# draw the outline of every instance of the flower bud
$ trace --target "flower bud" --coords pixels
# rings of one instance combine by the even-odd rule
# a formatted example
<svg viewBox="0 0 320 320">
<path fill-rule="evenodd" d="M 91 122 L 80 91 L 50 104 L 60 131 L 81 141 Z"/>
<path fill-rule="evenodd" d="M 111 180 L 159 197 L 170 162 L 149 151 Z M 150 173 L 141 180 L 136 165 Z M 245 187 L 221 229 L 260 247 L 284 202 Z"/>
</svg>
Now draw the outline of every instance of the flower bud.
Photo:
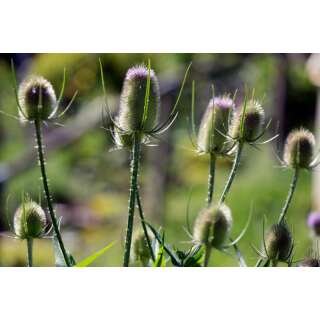
<svg viewBox="0 0 320 320">
<path fill-rule="evenodd" d="M 316 236 L 320 236 L 320 212 L 314 212 L 310 213 L 307 220 L 307 224 L 308 226 Z"/>
<path fill-rule="evenodd" d="M 150 81 L 149 104 L 148 111 L 143 128 L 142 129 L 146 89 L 149 69 L 144 66 L 135 66 L 128 70 L 125 78 L 120 99 L 120 105 L 118 119 L 118 125 L 123 131 L 131 132 L 140 131 L 145 132 L 153 129 L 156 124 L 160 106 L 160 90 L 158 80 L 153 70 L 150 70 Z"/>
<path fill-rule="evenodd" d="M 228 134 L 229 122 L 230 116 L 233 110 L 234 106 L 233 100 L 226 96 L 212 98 L 211 99 L 203 116 L 199 130 L 197 144 L 199 153 L 212 153 L 221 154 L 225 149 L 227 140 L 226 135 Z"/>
<path fill-rule="evenodd" d="M 272 259 L 277 259 L 284 262 L 288 260 L 290 256 L 293 244 L 292 236 L 286 224 L 281 223 L 279 224 L 275 224 L 271 227 L 267 233 L 265 240 L 265 245 L 266 253 L 269 259 L 274 260 Z"/>
<path fill-rule="evenodd" d="M 313 160 L 314 149 L 315 145 L 315 139 L 313 134 L 308 130 L 302 128 L 302 129 L 295 130 L 290 133 L 287 138 L 284 150 L 284 155 L 283 157 L 286 164 L 294 168 L 309 168 Z"/>
<path fill-rule="evenodd" d="M 244 111 L 244 105 L 239 112 L 235 113 L 234 117 L 232 122 L 230 135 L 235 139 L 240 139 L 246 142 L 252 142 L 258 138 L 262 133 L 264 129 L 265 119 L 265 113 L 260 103 L 256 100 L 249 100 Z"/>
<path fill-rule="evenodd" d="M 24 120 L 30 121 L 39 119 L 42 120 L 47 120 L 57 105 L 57 101 L 55 93 L 51 83 L 44 78 L 40 76 L 33 76 L 21 83 L 18 93 L 18 97 L 19 103 L 23 113 L 20 112 L 20 117 Z"/>
<path fill-rule="evenodd" d="M 144 266 L 148 266 L 151 256 L 147 241 L 147 240 L 143 231 L 139 230 L 140 231 L 135 232 L 133 236 L 132 245 L 132 258 L 135 263 L 139 263 L 139 262 Z M 151 242 L 154 237 L 150 234 L 148 233 L 149 238 Z"/>
<path fill-rule="evenodd" d="M 194 228 L 193 237 L 196 242 L 208 245 L 208 244 L 216 248 L 221 248 L 228 238 L 230 234 L 230 232 L 232 225 L 232 217 L 231 210 L 224 204 L 218 206 L 214 206 L 207 208 L 200 212 L 196 220 Z"/>
<path fill-rule="evenodd" d="M 320 261 L 318 259 L 310 258 L 305 258 L 304 260 L 300 262 L 298 266 L 301 267 L 320 267 Z"/>
<path fill-rule="evenodd" d="M 44 234 L 47 222 L 45 213 L 41 207 L 36 203 L 32 201 L 26 201 L 17 209 L 14 215 L 14 220 L 13 224 L 15 235 L 21 239 L 34 238 L 40 238 Z"/>
</svg>

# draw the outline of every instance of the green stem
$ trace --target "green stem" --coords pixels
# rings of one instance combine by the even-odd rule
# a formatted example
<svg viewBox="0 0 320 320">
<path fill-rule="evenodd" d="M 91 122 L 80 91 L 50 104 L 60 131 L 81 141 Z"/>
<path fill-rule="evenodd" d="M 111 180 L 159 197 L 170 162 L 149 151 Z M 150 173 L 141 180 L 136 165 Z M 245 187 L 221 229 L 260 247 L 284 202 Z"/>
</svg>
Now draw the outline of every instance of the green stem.
<svg viewBox="0 0 320 320">
<path fill-rule="evenodd" d="M 155 260 L 155 256 L 153 251 L 151 242 L 147 229 L 145 222 L 143 210 L 140 197 L 139 188 L 137 188 L 137 194 L 136 192 L 137 201 L 139 212 L 140 219 L 144 233 L 147 243 L 150 253 L 153 263 Z"/>
<path fill-rule="evenodd" d="M 126 235 L 125 248 L 123 264 L 124 268 L 129 266 L 130 254 L 132 238 L 133 229 L 134 215 L 135 203 L 137 191 L 137 183 L 139 166 L 140 148 L 140 141 L 138 133 L 135 133 L 133 139 L 132 153 L 131 166 L 130 189 L 129 198 L 128 215 L 127 230 Z"/>
<path fill-rule="evenodd" d="M 215 170 L 215 166 L 216 158 L 214 154 L 212 153 L 210 153 L 210 162 L 209 166 L 208 185 L 208 190 L 207 203 L 208 207 L 211 205 L 213 197 L 214 188 Z"/>
<path fill-rule="evenodd" d="M 206 243 L 205 250 L 204 266 L 204 267 L 208 267 L 209 262 L 212 248 L 211 249 L 211 245 L 207 244 Z"/>
<path fill-rule="evenodd" d="M 243 149 L 243 142 L 239 142 L 237 150 L 235 159 L 231 171 L 224 189 L 219 202 L 221 204 L 224 202 L 227 195 L 229 191 L 234 179 L 238 168 L 240 163 L 241 154 Z"/>
<path fill-rule="evenodd" d="M 33 240 L 32 238 L 28 238 L 26 239 L 27 243 L 27 267 L 32 267 L 33 265 L 33 256 L 32 252 L 33 253 L 32 249 L 33 245 Z"/>
<path fill-rule="evenodd" d="M 292 200 L 293 195 L 296 188 L 299 174 L 299 169 L 297 168 L 294 169 L 294 175 L 293 173 L 292 179 L 287 197 L 286 201 L 279 217 L 279 221 L 278 222 L 279 224 L 282 223 L 285 217 L 288 210 L 290 204 Z"/>
<path fill-rule="evenodd" d="M 41 121 L 42 120 L 38 119 L 34 121 L 35 127 L 38 156 L 42 179 L 45 195 L 47 202 L 49 214 L 52 222 L 53 228 L 57 238 L 62 253 L 66 264 L 69 268 L 71 266 L 61 235 L 52 202 L 52 198 L 50 192 L 46 171 L 45 164 L 44 152 L 43 148 L 41 130 Z"/>
</svg>

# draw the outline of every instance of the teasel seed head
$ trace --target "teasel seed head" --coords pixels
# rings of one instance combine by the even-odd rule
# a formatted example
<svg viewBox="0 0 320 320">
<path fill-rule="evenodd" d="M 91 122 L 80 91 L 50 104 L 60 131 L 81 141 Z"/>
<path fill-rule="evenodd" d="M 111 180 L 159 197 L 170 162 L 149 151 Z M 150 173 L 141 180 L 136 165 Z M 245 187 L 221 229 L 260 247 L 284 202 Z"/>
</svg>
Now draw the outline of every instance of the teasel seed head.
<svg viewBox="0 0 320 320">
<path fill-rule="evenodd" d="M 290 257 L 292 251 L 293 243 L 292 237 L 289 229 L 285 223 L 276 224 L 272 225 L 266 235 L 265 242 L 265 247 L 266 253 L 269 259 L 274 260 L 272 259 L 277 259 L 280 261 L 287 262 Z"/>
<path fill-rule="evenodd" d="M 207 208 L 200 212 L 195 222 L 194 230 L 193 235 L 193 240 L 198 243 L 200 243 L 214 247 L 219 249 L 224 245 L 230 234 L 231 229 L 232 225 L 232 216 L 230 208 L 225 205 L 224 203 L 219 206 L 212 206 L 209 208 Z"/>
<path fill-rule="evenodd" d="M 22 82 L 19 88 L 18 93 L 19 104 L 23 112 L 19 111 L 21 119 L 24 120 L 30 121 L 39 119 L 44 121 L 49 119 L 49 117 L 56 107 L 57 103 L 55 92 L 50 82 L 44 78 L 40 76 L 32 76 Z"/>
<path fill-rule="evenodd" d="M 147 240 L 143 231 L 139 230 L 134 233 L 132 243 L 132 259 L 134 263 L 139 263 L 139 262 L 144 266 L 148 266 L 151 256 L 148 245 Z M 149 233 L 148 234 L 149 238 L 151 241 L 155 238 Z"/>
<path fill-rule="evenodd" d="M 13 223 L 14 231 L 17 237 L 21 239 L 34 238 L 41 238 L 45 232 L 46 224 L 47 226 L 47 221 L 45 213 L 41 207 L 36 203 L 32 201 L 26 201 L 17 209 L 14 215 L 14 219 Z"/>
<path fill-rule="evenodd" d="M 230 135 L 236 140 L 241 140 L 245 142 L 254 142 L 262 133 L 264 129 L 265 121 L 265 113 L 263 108 L 258 100 L 251 99 L 246 103 L 246 107 L 242 106 L 238 112 L 235 112 L 230 131 Z"/>
<path fill-rule="evenodd" d="M 320 212 L 313 212 L 308 215 L 307 223 L 308 227 L 312 230 L 312 233 L 316 236 L 320 236 Z"/>
<path fill-rule="evenodd" d="M 301 168 L 310 169 L 313 159 L 315 143 L 315 139 L 313 134 L 308 130 L 302 128 L 297 130 L 293 130 L 287 137 L 285 146 L 284 150 L 284 154 L 283 158 L 286 165 L 295 168 Z"/>
<path fill-rule="evenodd" d="M 142 65 L 130 68 L 127 72 L 124 82 L 120 99 L 120 105 L 118 119 L 118 126 L 125 132 L 146 132 L 151 130 L 155 127 L 158 116 L 160 105 L 160 90 L 158 80 L 154 70 L 150 69 L 150 83 L 149 104 L 148 111 L 143 127 L 143 118 L 146 92 L 148 75 L 148 68 Z"/>
<path fill-rule="evenodd" d="M 201 122 L 199 130 L 197 142 L 198 152 L 201 153 L 208 153 L 223 154 L 226 149 L 227 140 L 226 136 L 228 133 L 230 118 L 234 108 L 234 104 L 232 99 L 227 96 L 220 96 L 214 98 L 210 100 Z"/>
<path fill-rule="evenodd" d="M 301 267 L 320 267 L 320 261 L 318 259 L 312 258 L 305 258 L 304 260 L 300 262 L 298 266 Z"/>
</svg>

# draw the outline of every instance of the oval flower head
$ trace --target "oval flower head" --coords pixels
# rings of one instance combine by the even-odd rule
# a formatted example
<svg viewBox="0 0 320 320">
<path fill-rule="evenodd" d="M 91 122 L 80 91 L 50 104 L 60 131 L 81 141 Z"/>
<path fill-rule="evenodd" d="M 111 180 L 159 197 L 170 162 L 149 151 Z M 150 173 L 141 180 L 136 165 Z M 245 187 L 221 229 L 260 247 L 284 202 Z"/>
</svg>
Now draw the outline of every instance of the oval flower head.
<svg viewBox="0 0 320 320">
<path fill-rule="evenodd" d="M 293 242 L 291 234 L 286 224 L 285 223 L 273 224 L 267 233 L 265 240 L 265 249 L 267 257 L 272 260 L 276 259 L 280 261 L 285 262 L 289 260 L 292 250 L 293 246 Z"/>
<path fill-rule="evenodd" d="M 316 236 L 320 236 L 320 212 L 314 212 L 310 213 L 307 220 L 307 224 L 308 226 Z"/>
<path fill-rule="evenodd" d="M 234 113 L 234 117 L 231 125 L 230 136 L 235 140 L 242 140 L 243 142 L 252 143 L 254 142 L 263 134 L 265 122 L 265 113 L 259 101 L 254 99 L 250 99 L 252 100 L 247 101 L 245 106 L 242 106 L 240 110 Z"/>
<path fill-rule="evenodd" d="M 313 160 L 315 143 L 315 139 L 313 134 L 308 130 L 302 128 L 297 130 L 293 130 L 288 136 L 286 140 L 283 159 L 284 159 L 285 165 L 289 166 L 293 168 L 301 168 L 308 169 L 312 168 L 313 164 Z"/>
<path fill-rule="evenodd" d="M 160 107 L 160 90 L 158 80 L 154 71 L 150 68 L 150 81 L 149 104 L 147 111 L 145 115 L 145 101 L 147 85 L 147 82 L 149 71 L 147 67 L 142 65 L 130 68 L 127 72 L 124 82 L 120 98 L 120 104 L 117 124 L 121 130 L 127 133 L 139 132 L 146 133 L 155 127 Z"/>
<path fill-rule="evenodd" d="M 139 262 L 144 266 L 148 266 L 149 262 L 151 258 L 151 254 L 148 245 L 147 240 L 143 231 L 139 230 L 134 233 L 133 237 L 132 246 L 132 253 L 133 251 L 132 259 L 134 263 L 139 263 Z M 153 235 L 152 235 L 148 233 L 148 235 L 151 240 L 154 239 Z"/>
<path fill-rule="evenodd" d="M 207 208 L 200 212 L 196 220 L 194 228 L 193 236 L 193 240 L 198 243 L 209 245 L 218 249 L 221 248 L 229 237 L 232 225 L 232 216 L 230 208 L 223 204 L 219 206 L 214 206 Z"/>
<path fill-rule="evenodd" d="M 49 119 L 52 113 L 56 110 L 57 102 L 56 96 L 53 88 L 50 82 L 44 78 L 40 76 L 31 76 L 31 77 L 23 81 L 19 87 L 18 93 L 18 97 L 20 108 L 19 113 L 22 120 L 26 121 L 41 120 L 45 121 Z"/>
<path fill-rule="evenodd" d="M 16 211 L 14 215 L 13 228 L 14 226 L 14 232 L 18 238 L 22 239 L 35 238 L 40 238 L 45 232 L 47 221 L 45 213 L 41 207 L 36 203 L 32 201 L 27 201 L 22 204 Z"/>
<path fill-rule="evenodd" d="M 234 109 L 234 103 L 232 99 L 227 96 L 220 96 L 214 98 L 210 100 L 201 122 L 199 130 L 197 142 L 198 152 L 203 153 L 223 154 L 226 150 L 226 145 L 228 141 L 227 136 L 229 128 L 230 117 Z"/>
</svg>

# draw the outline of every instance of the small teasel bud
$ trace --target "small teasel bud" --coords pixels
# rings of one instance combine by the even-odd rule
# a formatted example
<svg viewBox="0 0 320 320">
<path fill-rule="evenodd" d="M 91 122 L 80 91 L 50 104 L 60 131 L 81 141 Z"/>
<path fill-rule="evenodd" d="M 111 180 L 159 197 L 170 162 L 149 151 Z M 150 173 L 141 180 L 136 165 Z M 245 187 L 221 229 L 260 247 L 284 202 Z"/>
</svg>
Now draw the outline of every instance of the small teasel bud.
<svg viewBox="0 0 320 320">
<path fill-rule="evenodd" d="M 254 142 L 262 133 L 264 129 L 265 119 L 265 113 L 259 101 L 252 99 L 246 103 L 245 109 L 243 105 L 240 110 L 234 114 L 234 116 L 231 127 L 230 131 L 230 135 L 235 139 L 240 139 L 246 142 Z"/>
<path fill-rule="evenodd" d="M 40 238 L 45 232 L 47 221 L 45 213 L 41 207 L 36 203 L 32 201 L 26 201 L 17 209 L 14 215 L 14 219 L 13 223 L 14 231 L 17 237 L 21 239 L 34 238 Z"/>
<path fill-rule="evenodd" d="M 288 260 L 290 256 L 292 250 L 293 242 L 291 234 L 286 224 L 281 222 L 280 224 L 276 224 L 272 225 L 267 234 L 265 238 L 265 248 L 268 258 L 272 260 L 277 259 L 284 262 Z"/>
<path fill-rule="evenodd" d="M 220 249 L 229 237 L 232 225 L 232 216 L 230 208 L 225 205 L 224 203 L 219 206 L 212 206 L 201 211 L 197 218 L 195 223 L 193 235 L 193 239 L 195 242 L 210 245 L 216 248 Z"/>
<path fill-rule="evenodd" d="M 308 227 L 312 230 L 312 233 L 316 236 L 320 236 L 320 212 L 313 212 L 308 215 L 307 223 Z"/>
<path fill-rule="evenodd" d="M 47 120 L 56 107 L 57 101 L 55 93 L 51 83 L 44 78 L 40 76 L 32 76 L 22 82 L 19 88 L 18 94 L 19 104 L 23 112 L 19 111 L 21 119 L 30 121 L 39 119 L 40 120 Z"/>
<path fill-rule="evenodd" d="M 143 231 L 139 230 L 134 233 L 132 243 L 132 259 L 134 263 L 139 263 L 139 262 L 144 266 L 148 266 L 151 256 L 147 241 L 147 240 Z M 148 234 L 149 238 L 151 241 L 155 238 L 149 233 Z"/>
<path fill-rule="evenodd" d="M 285 146 L 284 151 L 284 155 L 283 157 L 285 164 L 294 168 L 306 168 L 306 169 L 310 168 L 313 159 L 315 143 L 315 139 L 313 134 L 308 130 L 302 128 L 297 130 L 293 130 L 287 137 Z"/>
<path fill-rule="evenodd" d="M 234 108 L 234 104 L 232 99 L 227 96 L 219 96 L 221 97 L 216 97 L 210 100 L 206 110 L 203 116 L 199 130 L 197 144 L 199 153 L 211 153 L 222 154 L 225 149 L 227 141 L 226 135 L 228 134 L 229 123 L 230 117 Z"/>
<path fill-rule="evenodd" d="M 312 258 L 306 258 L 297 265 L 300 267 L 320 267 L 320 261 L 318 259 Z"/>
<path fill-rule="evenodd" d="M 144 111 L 145 99 L 149 69 L 142 65 L 130 68 L 127 72 L 124 82 L 120 99 L 120 105 L 118 119 L 118 125 L 123 131 L 132 132 L 140 131 L 145 132 L 153 129 L 156 124 L 160 106 L 160 90 L 158 80 L 154 71 L 155 70 L 150 69 L 150 82 L 149 103 L 148 110 L 143 128 L 142 129 Z"/>
</svg>

